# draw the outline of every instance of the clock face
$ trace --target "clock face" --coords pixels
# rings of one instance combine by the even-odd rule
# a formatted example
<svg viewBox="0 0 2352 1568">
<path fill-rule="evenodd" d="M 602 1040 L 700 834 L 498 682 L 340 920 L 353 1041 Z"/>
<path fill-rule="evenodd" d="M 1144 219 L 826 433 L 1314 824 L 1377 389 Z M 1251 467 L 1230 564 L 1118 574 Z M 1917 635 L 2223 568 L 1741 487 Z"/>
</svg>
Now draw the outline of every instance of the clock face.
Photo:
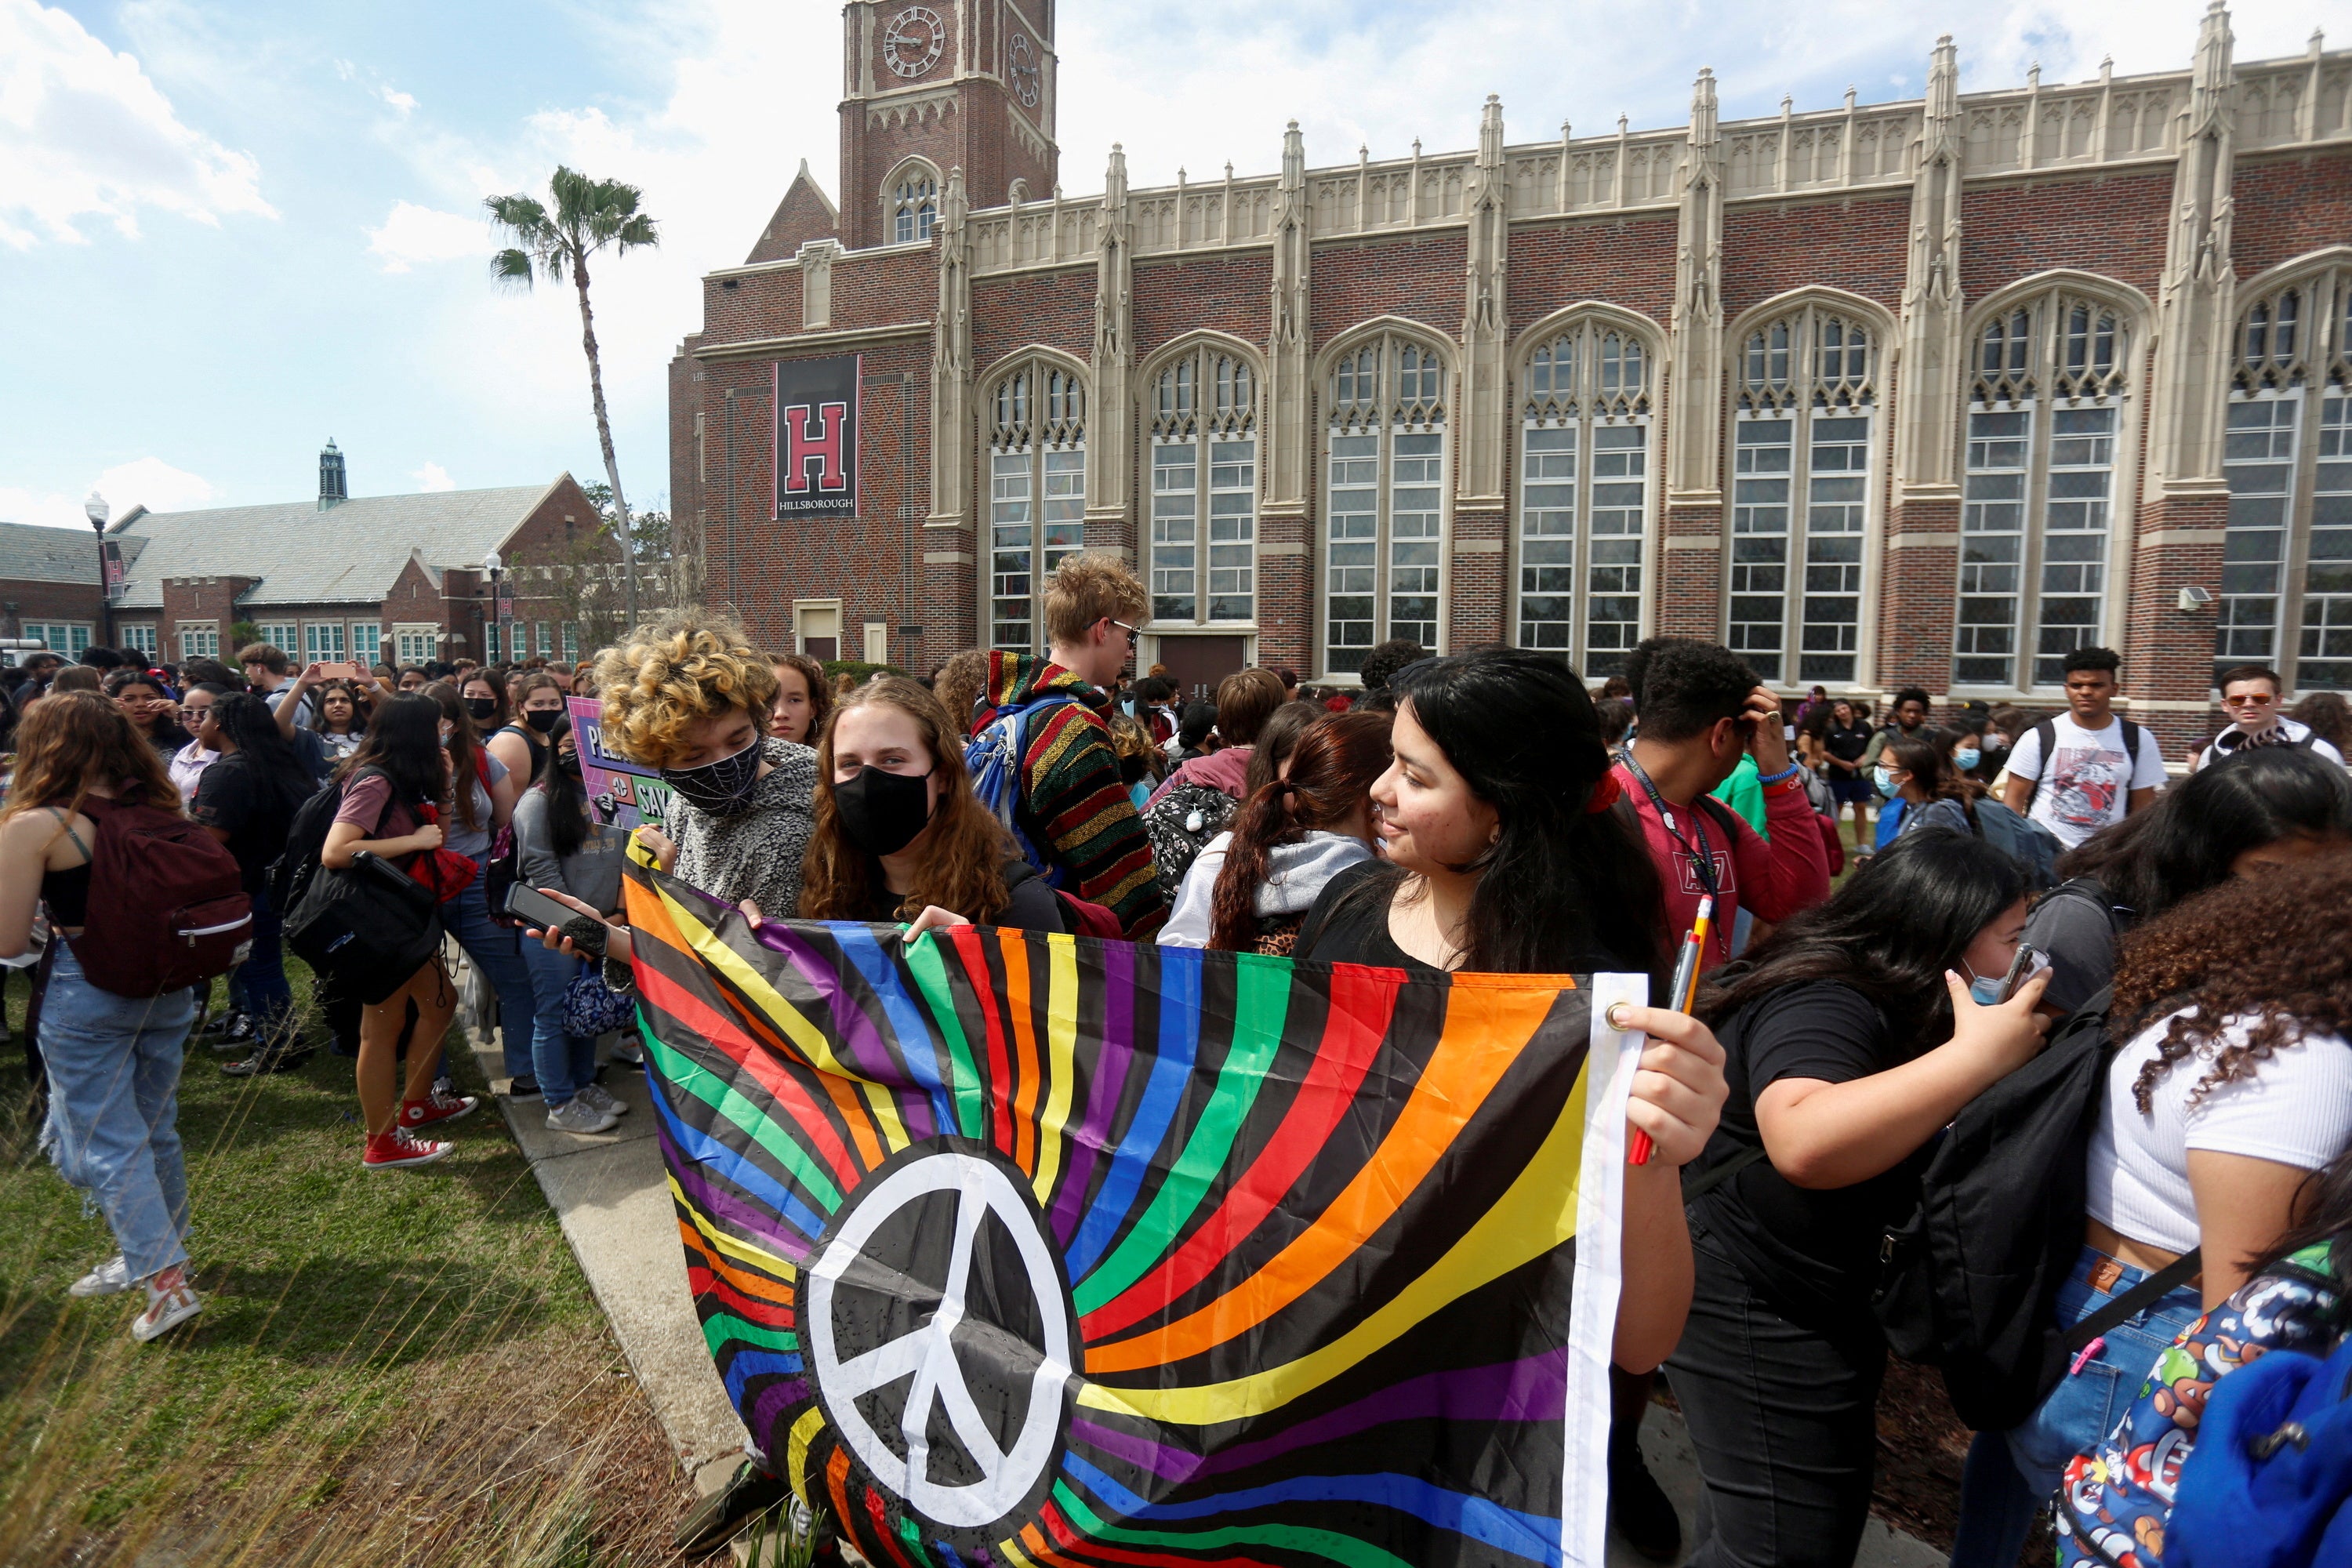
<svg viewBox="0 0 2352 1568">
<path fill-rule="evenodd" d="M 939 61 L 944 47 L 945 29 L 939 13 L 918 5 L 900 11 L 889 22 L 883 42 L 883 57 L 894 74 L 912 79 L 925 74 Z"/>
<path fill-rule="evenodd" d="M 1010 76 L 1016 95 L 1024 106 L 1034 108 L 1038 102 L 1040 88 L 1040 73 L 1034 46 L 1024 35 L 1016 33 L 1011 36 L 1009 46 Z"/>
</svg>

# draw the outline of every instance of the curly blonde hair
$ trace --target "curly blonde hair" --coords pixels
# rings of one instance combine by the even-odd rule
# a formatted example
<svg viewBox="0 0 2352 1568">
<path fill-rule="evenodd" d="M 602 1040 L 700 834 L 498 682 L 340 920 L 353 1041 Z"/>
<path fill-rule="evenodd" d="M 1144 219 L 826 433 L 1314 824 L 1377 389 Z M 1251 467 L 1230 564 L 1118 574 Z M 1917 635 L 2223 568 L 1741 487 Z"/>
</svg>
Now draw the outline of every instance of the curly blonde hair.
<svg viewBox="0 0 2352 1568">
<path fill-rule="evenodd" d="M 618 754 L 647 766 L 663 767 L 685 750 L 687 730 L 696 722 L 740 710 L 749 712 L 765 733 L 767 714 L 776 697 L 779 684 L 768 659 L 736 619 L 707 611 L 688 611 L 638 627 L 620 646 L 604 650 L 593 673 L 602 700 L 603 743 Z"/>
<path fill-rule="evenodd" d="M 1091 551 L 1066 556 L 1048 581 L 1043 615 L 1050 643 L 1073 646 L 1086 641 L 1090 627 L 1107 617 L 1141 626 L 1150 620 L 1150 596 L 1118 555 L 1108 551 Z"/>
</svg>

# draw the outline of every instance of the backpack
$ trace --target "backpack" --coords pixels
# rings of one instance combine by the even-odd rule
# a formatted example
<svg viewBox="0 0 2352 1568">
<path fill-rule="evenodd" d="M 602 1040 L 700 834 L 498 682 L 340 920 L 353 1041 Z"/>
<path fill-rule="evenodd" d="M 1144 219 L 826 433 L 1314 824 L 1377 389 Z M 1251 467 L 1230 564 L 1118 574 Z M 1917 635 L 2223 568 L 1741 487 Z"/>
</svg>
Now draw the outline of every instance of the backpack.
<svg viewBox="0 0 2352 1568">
<path fill-rule="evenodd" d="M 1232 796 L 1211 785 L 1186 783 L 1170 789 L 1144 811 L 1142 820 L 1152 848 L 1157 879 L 1167 907 L 1172 908 L 1186 873 L 1207 843 L 1228 826 L 1240 808 Z"/>
<path fill-rule="evenodd" d="M 271 909 L 283 916 L 297 908 L 320 868 L 324 843 L 341 806 L 344 786 L 337 785 L 315 791 L 298 809 L 290 824 L 284 849 L 268 869 L 266 889 Z"/>
<path fill-rule="evenodd" d="M 2087 1152 L 2115 1047 L 2106 1020 L 2112 992 L 2105 988 L 2058 1026 L 2044 1051 L 1965 1105 L 1937 1143 L 1922 1177 L 1919 1206 L 1885 1236 L 1873 1307 L 1895 1355 L 1939 1368 L 1957 1414 L 1975 1431 L 2003 1431 L 2023 1423 L 2066 1371 L 2069 1356 L 2198 1272 L 2197 1250 L 2147 1278 L 2067 1331 L 2054 1321 L 2056 1298 L 2081 1250 L 2087 1194 Z"/>
<path fill-rule="evenodd" d="M 2029 812 L 2051 770 L 2055 744 L 2055 721 L 2046 718 L 2035 725 L 2027 732 L 2040 738 L 2041 765 L 2036 776 L 2030 784 L 2026 807 Z M 2129 719 L 2118 716 L 2126 756 L 2126 780 L 2137 766 L 2142 729 Z"/>
<path fill-rule="evenodd" d="M 2051 829 L 1988 796 L 1973 803 L 1973 816 L 1979 837 L 2011 856 L 2027 870 L 2030 888 L 2036 892 L 2053 888 L 2056 883 L 2055 865 L 2063 847 Z"/>
<path fill-rule="evenodd" d="M 2162 1546 L 2166 1568 L 2319 1568 L 2352 1561 L 2352 1340 L 2324 1360 L 2297 1351 L 2273 1350 L 2241 1365 L 2216 1384 L 2199 1421 L 2196 1447 L 2180 1470 Z"/>
<path fill-rule="evenodd" d="M 1058 887 L 1060 871 L 1029 837 L 1020 821 L 1024 787 L 1024 760 L 1026 721 L 1031 715 L 1076 700 L 1067 694 L 1048 694 L 1028 703 L 1003 707 L 966 742 L 965 763 L 976 797 L 1010 832 L 1024 858 Z"/>
<path fill-rule="evenodd" d="M 123 998 L 150 998 L 193 986 L 232 970 L 249 954 L 253 934 L 251 905 L 235 857 L 209 830 L 177 812 L 91 796 L 79 808 L 96 826 L 86 921 L 82 934 L 67 939 L 89 984 Z"/>
</svg>

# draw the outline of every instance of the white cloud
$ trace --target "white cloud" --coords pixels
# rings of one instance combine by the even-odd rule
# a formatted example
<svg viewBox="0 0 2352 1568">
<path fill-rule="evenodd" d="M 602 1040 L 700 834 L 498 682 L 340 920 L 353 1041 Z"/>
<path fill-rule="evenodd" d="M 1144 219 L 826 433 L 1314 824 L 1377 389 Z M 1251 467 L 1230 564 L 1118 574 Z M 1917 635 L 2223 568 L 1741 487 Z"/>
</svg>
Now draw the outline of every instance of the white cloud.
<svg viewBox="0 0 2352 1568">
<path fill-rule="evenodd" d="M 113 53 L 68 13 L 28 0 L 0 0 L 0 242 L 24 250 L 42 240 L 82 242 L 81 220 L 109 220 L 125 237 L 137 237 L 142 210 L 161 210 L 215 226 L 224 214 L 278 216 L 258 190 L 258 166 L 250 156 L 223 146 L 184 123 L 133 55 Z"/>
<path fill-rule="evenodd" d="M 383 270 L 394 273 L 407 272 L 415 263 L 436 263 L 474 257 L 487 260 L 492 249 L 485 224 L 478 218 L 445 212 L 402 200 L 395 203 L 382 226 L 367 230 L 371 253 L 383 258 Z"/>
<path fill-rule="evenodd" d="M 113 517 L 119 518 L 136 503 L 156 512 L 201 507 L 220 499 L 217 488 L 204 478 L 150 456 L 110 468 L 98 474 L 89 486 L 108 501 Z M 85 496 L 35 492 L 26 489 L 0 487 L 0 521 L 88 530 L 89 524 L 84 510 Z"/>
<path fill-rule="evenodd" d="M 379 85 L 378 93 L 383 101 L 404 117 L 417 107 L 417 100 L 412 95 L 386 85 Z"/>
<path fill-rule="evenodd" d="M 436 463 L 427 462 L 413 472 L 412 478 L 421 492 L 452 491 L 457 488 L 455 482 L 444 468 Z"/>
</svg>

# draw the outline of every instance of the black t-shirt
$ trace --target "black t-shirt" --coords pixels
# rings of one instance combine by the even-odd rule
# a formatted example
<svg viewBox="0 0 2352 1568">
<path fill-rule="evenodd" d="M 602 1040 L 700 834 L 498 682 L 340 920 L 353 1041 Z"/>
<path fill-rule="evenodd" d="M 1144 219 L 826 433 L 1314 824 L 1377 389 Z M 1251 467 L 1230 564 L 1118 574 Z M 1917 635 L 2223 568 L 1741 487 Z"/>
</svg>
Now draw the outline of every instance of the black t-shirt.
<svg viewBox="0 0 2352 1568">
<path fill-rule="evenodd" d="M 1299 960 L 1402 969 L 1412 974 L 1433 975 L 1444 973 L 1403 952 L 1388 930 L 1391 899 L 1377 896 L 1364 884 L 1374 878 L 1384 881 L 1385 863 L 1369 859 L 1346 868 L 1326 884 L 1304 917 L 1291 956 Z M 1363 889 L 1357 897 L 1349 897 L 1349 889 Z"/>
<path fill-rule="evenodd" d="M 1850 763 L 1859 761 L 1868 748 L 1873 732 L 1868 726 L 1859 723 L 1841 726 L 1832 722 L 1823 733 L 1823 744 L 1831 756 Z"/>
<path fill-rule="evenodd" d="M 238 863 L 244 889 L 249 894 L 261 891 L 268 868 L 283 851 L 293 814 L 313 787 L 308 777 L 280 778 L 270 775 L 246 752 L 235 751 L 204 769 L 190 814 L 194 822 L 226 832 L 226 846 Z"/>
<path fill-rule="evenodd" d="M 1055 890 L 1023 859 L 1008 861 L 1003 869 L 1010 899 L 1007 906 L 989 921 L 977 922 L 1002 929 L 1064 934 L 1070 930 Z M 862 918 L 876 923 L 898 923 L 903 919 L 899 913 L 900 896 L 890 893 L 877 879 L 869 884 L 868 903 Z"/>
<path fill-rule="evenodd" d="M 1875 1177 L 1838 1190 L 1807 1190 L 1790 1184 L 1764 1159 L 1748 1165 L 1692 1205 L 1692 1216 L 1738 1264 L 1751 1285 L 1795 1321 L 1846 1326 L 1866 1320 L 1885 1229 L 1910 1215 L 1931 1143 Z M 1755 1098 L 1778 1080 L 1800 1079 L 1844 1083 L 1889 1069 L 1906 1058 L 1876 1006 L 1857 989 L 1824 980 L 1789 985 L 1752 1004 L 1720 1027 L 1729 1093 L 1717 1131 L 1689 1173 L 1704 1173 L 1758 1142 Z"/>
</svg>

